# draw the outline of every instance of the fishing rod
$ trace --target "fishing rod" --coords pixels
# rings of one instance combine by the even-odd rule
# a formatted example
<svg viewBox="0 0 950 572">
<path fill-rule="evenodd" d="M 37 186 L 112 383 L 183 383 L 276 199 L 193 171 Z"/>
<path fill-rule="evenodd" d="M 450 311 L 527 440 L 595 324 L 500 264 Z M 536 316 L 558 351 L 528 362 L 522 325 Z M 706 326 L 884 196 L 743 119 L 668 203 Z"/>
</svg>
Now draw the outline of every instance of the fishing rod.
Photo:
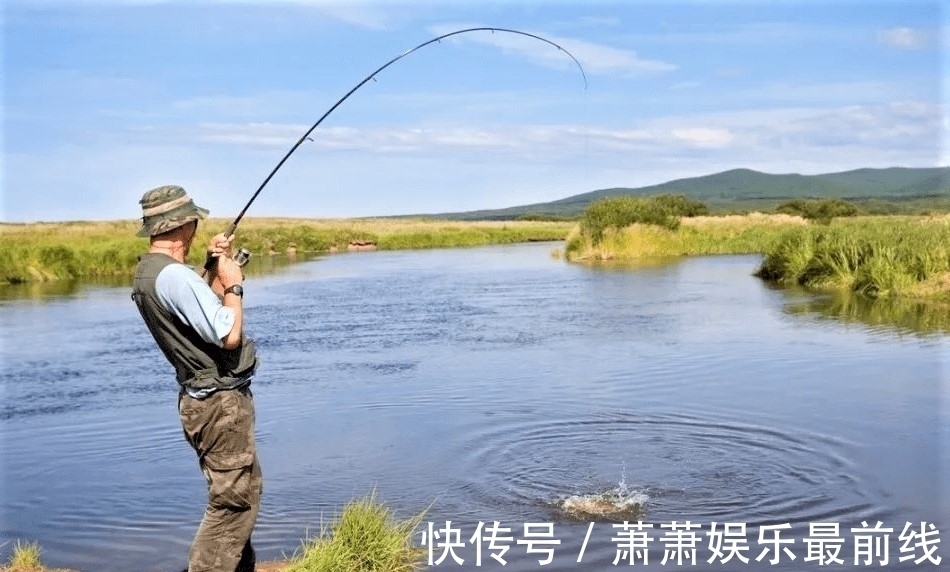
<svg viewBox="0 0 950 572">
<path fill-rule="evenodd" d="M 535 39 L 553 46 L 571 58 L 582 74 L 585 92 L 587 88 L 587 78 L 583 67 L 576 57 L 563 47 L 554 42 L 539 35 L 513 29 L 494 27 L 472 27 L 451 32 L 438 36 L 420 44 L 393 58 L 378 68 L 359 82 L 334 104 L 303 134 L 269 173 L 231 224 L 225 234 L 228 238 L 233 235 L 238 225 L 251 205 L 278 171 L 295 151 L 308 139 L 312 141 L 310 135 L 329 115 L 355 92 L 381 72 L 401 59 L 426 46 L 457 35 L 481 31 L 499 32 L 513 34 Z M 241 249 L 245 254 L 245 262 L 250 253 L 245 250 Z M 213 258 L 209 263 L 206 267 L 213 265 Z"/>
</svg>

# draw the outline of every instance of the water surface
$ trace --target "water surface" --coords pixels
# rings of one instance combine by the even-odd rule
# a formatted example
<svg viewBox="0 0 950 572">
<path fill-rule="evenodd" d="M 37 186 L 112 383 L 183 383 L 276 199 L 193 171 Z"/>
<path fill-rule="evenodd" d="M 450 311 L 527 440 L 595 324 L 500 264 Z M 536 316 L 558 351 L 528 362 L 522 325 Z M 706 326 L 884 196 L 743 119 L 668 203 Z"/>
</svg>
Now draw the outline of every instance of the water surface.
<svg viewBox="0 0 950 572">
<path fill-rule="evenodd" d="M 431 506 L 427 522 L 461 528 L 463 567 L 448 559 L 435 569 L 476 569 L 472 536 L 478 522 L 500 522 L 521 539 L 525 522 L 552 523 L 558 544 L 552 564 L 542 567 L 523 545 L 511 543 L 505 570 L 595 570 L 611 566 L 618 550 L 612 521 L 596 521 L 580 565 L 576 560 L 591 520 L 573 518 L 558 508 L 564 498 L 623 490 L 644 499 L 642 519 L 655 525 L 649 565 L 661 567 L 663 524 L 688 520 L 702 525 L 695 569 L 711 568 L 705 533 L 712 522 L 747 523 L 750 569 L 802 570 L 819 564 L 804 561 L 809 523 L 841 523 L 842 557 L 850 567 L 855 550 L 850 529 L 864 521 L 892 526 L 889 569 L 915 569 L 912 561 L 898 562 L 904 523 L 932 523 L 950 535 L 950 442 L 946 336 L 831 317 L 818 297 L 768 288 L 751 275 L 760 258 L 752 256 L 704 257 L 626 271 L 586 268 L 551 259 L 551 243 L 501 247 L 340 255 L 317 259 L 249 280 L 246 286 L 246 322 L 260 349 L 263 364 L 254 385 L 266 496 L 254 540 L 263 559 L 289 555 L 347 501 L 372 491 L 403 517 Z M 205 487 L 193 454 L 180 435 L 173 375 L 148 335 L 124 287 L 75 288 L 53 296 L 0 302 L 3 379 L 0 409 L 0 545 L 17 537 L 41 542 L 47 564 L 104 572 L 179 571 L 203 509 Z M 758 526 L 789 522 L 797 561 L 756 562 Z M 482 566 L 500 568 L 483 546 Z"/>
</svg>

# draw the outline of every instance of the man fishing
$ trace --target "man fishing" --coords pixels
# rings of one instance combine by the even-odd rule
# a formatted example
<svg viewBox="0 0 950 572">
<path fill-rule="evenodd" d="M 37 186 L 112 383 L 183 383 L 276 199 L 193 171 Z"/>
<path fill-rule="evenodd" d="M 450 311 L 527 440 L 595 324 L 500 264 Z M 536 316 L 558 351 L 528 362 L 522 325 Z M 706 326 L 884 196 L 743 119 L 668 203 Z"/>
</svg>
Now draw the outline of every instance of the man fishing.
<svg viewBox="0 0 950 572">
<path fill-rule="evenodd" d="M 222 233 L 212 238 L 207 249 L 208 263 L 199 273 L 184 264 L 197 232 L 198 222 L 210 212 L 197 206 L 182 187 L 169 185 L 146 191 L 141 200 L 143 225 L 137 235 L 150 238 L 149 252 L 141 256 L 135 272 L 132 297 L 157 344 L 174 368 L 179 386 L 178 408 L 185 438 L 195 450 L 208 487 L 207 507 L 191 546 L 187 572 L 254 572 L 255 557 L 250 538 L 258 514 L 262 487 L 262 476 L 256 453 L 254 429 L 255 415 L 250 384 L 258 363 L 254 342 L 243 333 L 243 272 L 231 255 L 232 233 Z"/>
</svg>

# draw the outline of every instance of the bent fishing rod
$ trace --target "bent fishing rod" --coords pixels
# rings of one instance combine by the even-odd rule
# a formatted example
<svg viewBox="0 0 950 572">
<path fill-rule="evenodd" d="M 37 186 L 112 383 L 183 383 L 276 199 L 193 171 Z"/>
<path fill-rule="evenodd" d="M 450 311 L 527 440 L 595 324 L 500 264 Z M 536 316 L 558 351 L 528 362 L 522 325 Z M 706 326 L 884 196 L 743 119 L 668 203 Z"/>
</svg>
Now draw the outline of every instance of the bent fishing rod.
<svg viewBox="0 0 950 572">
<path fill-rule="evenodd" d="M 563 47 L 554 42 L 539 35 L 513 29 L 494 27 L 474 27 L 458 30 L 438 36 L 420 44 L 391 59 L 363 79 L 338 100 L 303 134 L 269 173 L 231 224 L 224 235 L 229 237 L 233 235 L 238 225 L 251 205 L 278 171 L 295 151 L 307 140 L 311 140 L 310 135 L 325 119 L 355 92 L 381 72 L 398 61 L 424 47 L 450 37 L 463 34 L 482 31 L 508 33 L 538 40 L 556 48 L 571 58 L 582 74 L 585 91 L 587 87 L 587 78 L 583 67 L 576 57 Z M 241 248 L 244 254 L 239 251 L 238 255 L 244 257 L 245 262 L 249 252 Z M 207 267 L 213 266 L 214 259 L 210 259 Z"/>
</svg>

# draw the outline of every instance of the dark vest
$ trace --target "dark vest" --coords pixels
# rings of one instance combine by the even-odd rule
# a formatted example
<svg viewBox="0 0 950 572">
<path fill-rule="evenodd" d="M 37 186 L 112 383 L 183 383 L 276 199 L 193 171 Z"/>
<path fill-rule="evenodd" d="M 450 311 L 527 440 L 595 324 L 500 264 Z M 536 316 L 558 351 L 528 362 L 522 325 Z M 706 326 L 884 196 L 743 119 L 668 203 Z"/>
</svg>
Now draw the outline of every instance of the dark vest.
<svg viewBox="0 0 950 572">
<path fill-rule="evenodd" d="M 242 378 L 246 378 L 253 374 L 258 364 L 254 342 L 249 336 L 242 335 L 241 347 L 229 350 L 203 340 L 199 334 L 164 307 L 157 295 L 155 284 L 158 275 L 167 265 L 179 263 L 169 256 L 161 253 L 148 253 L 141 256 L 134 275 L 132 296 L 149 330 L 168 361 L 174 366 L 177 381 L 181 386 L 198 390 L 203 389 L 231 387 Z"/>
</svg>

